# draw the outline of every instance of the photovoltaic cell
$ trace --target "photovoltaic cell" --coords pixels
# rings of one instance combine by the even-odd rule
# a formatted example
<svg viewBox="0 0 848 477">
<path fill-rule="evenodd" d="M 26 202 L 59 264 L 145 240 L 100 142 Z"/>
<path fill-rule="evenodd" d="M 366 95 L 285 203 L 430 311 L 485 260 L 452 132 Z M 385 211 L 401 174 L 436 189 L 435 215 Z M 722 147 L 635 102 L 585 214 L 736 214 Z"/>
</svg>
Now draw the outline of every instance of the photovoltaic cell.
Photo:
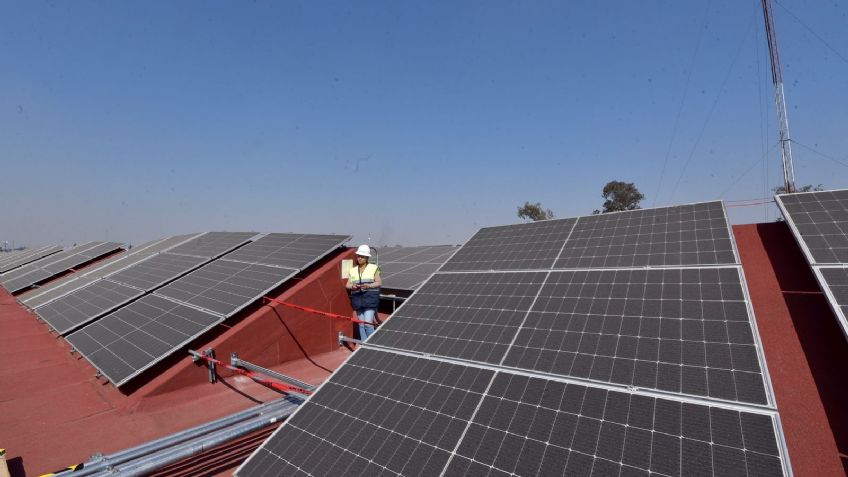
<svg viewBox="0 0 848 477">
<path fill-rule="evenodd" d="M 350 238 L 349 236 L 331 235 L 271 233 L 257 240 L 226 255 L 227 260 L 238 261 L 247 263 L 300 269 L 304 268 L 329 251 L 340 246 L 344 242 Z"/>
<path fill-rule="evenodd" d="M 502 364 L 518 368 L 643 388 L 758 404 L 767 404 L 765 385 L 738 268 L 593 270 L 552 272 Z"/>
<path fill-rule="evenodd" d="M 712 265 L 737 263 L 722 203 L 717 201 L 698 204 L 594 215 L 579 218 L 560 257 L 555 264 L 555 268 L 614 268 L 644 266 Z"/>
<path fill-rule="evenodd" d="M 816 192 L 778 195 L 776 199 L 780 205 L 788 222 L 792 225 L 810 264 L 837 264 L 848 263 L 848 190 Z"/>
<path fill-rule="evenodd" d="M 469 367 L 362 348 L 340 369 L 235 473 L 240 476 L 279 475 L 504 475 L 605 475 L 722 476 L 737 473 L 752 476 L 784 475 L 773 416 L 641 395 Z"/>
<path fill-rule="evenodd" d="M 36 310 L 37 315 L 41 318 L 60 334 L 65 334 L 130 301 L 144 294 L 143 291 L 106 280 L 98 280 L 85 287 L 76 290 L 41 307 Z"/>
<path fill-rule="evenodd" d="M 251 238 L 255 236 L 256 232 L 208 232 L 168 251 L 175 254 L 182 254 L 208 258 L 212 258 L 217 257 L 245 243 Z"/>
<path fill-rule="evenodd" d="M 817 271 L 820 277 L 819 281 L 827 290 L 828 298 L 839 320 L 845 334 L 848 336 L 848 268 L 842 267 L 817 267 Z"/>
<path fill-rule="evenodd" d="M 102 243 L 69 256 L 61 260 L 53 262 L 42 267 L 45 270 L 55 275 L 64 272 L 105 255 L 121 249 L 121 244 L 111 242 L 107 243 Z"/>
<path fill-rule="evenodd" d="M 442 267 L 442 271 L 510 270 L 548 269 L 552 267 L 577 219 L 559 219 L 523 224 L 483 228 L 476 234 Z"/>
<path fill-rule="evenodd" d="M 370 343 L 389 347 L 496 364 L 500 363 L 539 291 L 545 278 L 546 272 L 515 272 L 502 274 L 468 273 L 436 274 L 423 286 L 380 328 L 380 332 L 370 338 Z"/>
<path fill-rule="evenodd" d="M 119 272 L 109 276 L 109 280 L 137 288 L 146 291 L 150 291 L 197 267 L 209 259 L 186 255 L 180 255 L 168 253 L 160 253 L 144 261 L 135 264 Z"/>
<path fill-rule="evenodd" d="M 155 293 L 184 303 L 193 305 L 224 316 L 230 316 L 295 274 L 298 270 L 235 262 L 222 259 L 218 259 L 159 289 Z"/>
<path fill-rule="evenodd" d="M 69 343 L 118 387 L 137 374 L 150 367 L 220 322 L 220 317 L 153 295 L 148 295 L 116 311 L 68 336 Z"/>
<path fill-rule="evenodd" d="M 51 255 L 61 251 L 63 249 L 58 246 L 48 246 L 33 250 L 24 251 L 12 257 L 9 257 L 0 264 L 0 274 L 4 274 L 19 267 Z"/>
<path fill-rule="evenodd" d="M 385 263 L 410 263 L 421 264 L 425 263 L 442 264 L 460 247 L 453 245 L 434 245 L 432 246 L 396 247 L 386 247 L 378 250 L 379 261 L 381 266 Z"/>
<path fill-rule="evenodd" d="M 53 276 L 53 274 L 40 268 L 34 268 L 25 270 L 25 273 L 16 274 L 16 276 L 2 283 L 3 287 L 11 293 L 14 293 L 27 288 L 41 281 L 48 279 Z"/>
</svg>

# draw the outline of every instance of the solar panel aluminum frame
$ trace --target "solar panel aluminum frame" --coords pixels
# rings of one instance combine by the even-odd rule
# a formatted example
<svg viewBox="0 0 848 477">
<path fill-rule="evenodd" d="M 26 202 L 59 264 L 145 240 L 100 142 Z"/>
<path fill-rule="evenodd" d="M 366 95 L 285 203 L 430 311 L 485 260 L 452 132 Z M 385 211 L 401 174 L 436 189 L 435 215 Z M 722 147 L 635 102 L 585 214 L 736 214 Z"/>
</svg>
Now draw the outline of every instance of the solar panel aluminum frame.
<svg viewBox="0 0 848 477">
<path fill-rule="evenodd" d="M 771 419 L 785 476 L 792 477 L 793 473 L 780 417 L 776 409 L 764 408 L 760 406 L 738 405 L 707 399 L 656 392 L 643 389 L 629 389 L 604 383 L 586 382 L 582 380 L 521 369 L 503 368 L 455 358 L 444 358 L 432 355 L 373 345 L 366 342 L 360 346 L 315 389 L 312 395 L 318 394 L 326 384 L 331 381 L 347 362 L 363 349 L 369 349 L 449 364 L 466 366 L 479 369 L 494 371 L 492 378 L 474 412 L 451 454 L 451 460 L 455 455 L 486 396 L 499 373 L 509 374 L 593 388 L 600 388 L 608 391 L 668 400 L 698 405 L 702 405 L 740 412 L 748 412 L 770 417 Z M 233 474 L 237 477 L 244 466 L 259 453 L 260 449 L 286 427 L 284 422 L 258 447 L 240 464 Z M 292 420 L 309 402 L 311 395 L 287 419 Z M 448 468 L 450 460 L 445 464 L 444 469 Z"/>
<path fill-rule="evenodd" d="M 833 264 L 835 265 L 812 266 L 811 268 L 822 290 L 826 296 L 830 307 L 838 321 L 846 339 L 848 339 L 848 318 L 840 307 L 836 298 L 831 288 L 823 275 L 822 269 L 848 269 L 848 264 L 842 265 Z"/>
<path fill-rule="evenodd" d="M 174 353 L 170 353 L 161 355 L 154 359 L 145 366 L 135 371 L 117 382 L 113 382 L 103 370 L 92 361 L 86 358 L 86 361 L 98 371 L 98 374 L 105 377 L 117 387 L 119 387 L 146 371 L 158 363 L 169 357 L 173 356 Z M 175 350 L 182 348 L 198 338 L 210 330 L 221 324 L 226 318 L 222 317 L 218 314 L 214 314 L 220 318 L 210 326 L 200 333 L 182 342 L 173 348 Z M 158 298 L 161 298 L 181 306 L 191 306 L 181 302 L 179 302 L 169 298 L 157 295 Z M 76 352 L 85 357 L 85 355 L 72 347 L 72 352 Z M 197 307 L 191 307 L 206 313 L 210 313 Z M 73 333 L 80 332 L 79 328 Z"/>
</svg>

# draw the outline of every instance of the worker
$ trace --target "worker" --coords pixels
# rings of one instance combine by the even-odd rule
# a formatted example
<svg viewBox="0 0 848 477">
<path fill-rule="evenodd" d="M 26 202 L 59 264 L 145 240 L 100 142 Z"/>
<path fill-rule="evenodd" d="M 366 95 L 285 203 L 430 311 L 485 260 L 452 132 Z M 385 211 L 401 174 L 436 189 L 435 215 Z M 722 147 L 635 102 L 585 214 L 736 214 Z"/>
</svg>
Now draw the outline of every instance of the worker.
<svg viewBox="0 0 848 477">
<path fill-rule="evenodd" d="M 375 264 L 370 264 L 371 250 L 368 245 L 362 244 L 356 251 L 356 264 L 351 269 L 346 287 L 350 292 L 351 305 L 356 313 L 358 320 L 370 323 L 375 323 L 380 297 L 381 280 L 379 267 Z M 374 331 L 374 325 L 358 323 L 359 340 L 366 340 Z"/>
</svg>

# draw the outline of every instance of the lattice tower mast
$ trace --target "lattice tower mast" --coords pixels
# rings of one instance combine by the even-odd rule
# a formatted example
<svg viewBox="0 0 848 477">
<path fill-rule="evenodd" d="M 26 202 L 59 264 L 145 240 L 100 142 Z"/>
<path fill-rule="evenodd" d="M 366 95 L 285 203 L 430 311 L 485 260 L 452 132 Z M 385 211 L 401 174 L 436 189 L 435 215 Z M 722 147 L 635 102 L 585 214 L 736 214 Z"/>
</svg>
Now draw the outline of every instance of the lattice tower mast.
<svg viewBox="0 0 848 477">
<path fill-rule="evenodd" d="M 786 192 L 795 192 L 794 174 L 788 121 L 781 64 L 772 10 L 771 0 L 761 0 L 764 16 L 766 33 L 770 55 L 772 76 L 775 93 L 775 101 L 777 109 L 779 131 L 784 177 L 784 184 Z"/>
</svg>

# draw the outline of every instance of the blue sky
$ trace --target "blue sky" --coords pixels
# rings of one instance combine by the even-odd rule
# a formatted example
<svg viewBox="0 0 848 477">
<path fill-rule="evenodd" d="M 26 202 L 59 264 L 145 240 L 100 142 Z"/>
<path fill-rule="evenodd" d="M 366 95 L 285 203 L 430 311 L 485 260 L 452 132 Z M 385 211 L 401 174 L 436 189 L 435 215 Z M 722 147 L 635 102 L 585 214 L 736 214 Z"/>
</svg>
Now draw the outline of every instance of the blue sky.
<svg viewBox="0 0 848 477">
<path fill-rule="evenodd" d="M 705 2 L 644 1 L 586 2 L 6 2 L 0 5 L 0 207 L 0 240 L 31 245 L 105 239 L 137 243 L 171 234 L 207 230 L 242 230 L 346 233 L 375 245 L 461 243 L 483 226 L 517 222 L 516 206 L 537 200 L 561 217 L 587 214 L 602 205 L 601 189 L 608 180 L 633 181 L 647 197 L 642 206 L 763 198 L 782 181 L 767 49 L 759 0 Z M 814 150 L 794 147 L 797 183 L 848 188 L 848 3 L 782 0 L 775 8 L 793 139 Z M 777 211 L 768 206 L 731 208 L 731 219 L 738 223 L 773 220 Z"/>
</svg>

